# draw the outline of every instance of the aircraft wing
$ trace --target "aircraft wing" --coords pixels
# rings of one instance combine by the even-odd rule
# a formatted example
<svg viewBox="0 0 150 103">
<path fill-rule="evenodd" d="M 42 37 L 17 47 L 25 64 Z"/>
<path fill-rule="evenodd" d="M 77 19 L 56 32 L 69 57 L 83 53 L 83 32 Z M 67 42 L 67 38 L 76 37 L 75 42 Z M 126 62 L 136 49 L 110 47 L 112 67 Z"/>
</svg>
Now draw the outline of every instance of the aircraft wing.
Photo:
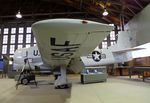
<svg viewBox="0 0 150 103">
<path fill-rule="evenodd" d="M 140 50 L 144 49 L 146 48 L 126 48 L 128 49 L 117 50 L 119 51 L 114 51 L 111 53 L 119 53 L 117 54 L 128 52 Z"/>
<path fill-rule="evenodd" d="M 117 63 L 122 62 L 129 61 L 133 59 L 131 52 L 133 51 L 142 50 L 146 48 L 139 48 L 135 47 L 137 48 L 130 48 L 117 51 L 114 51 L 112 52 L 116 62 L 119 62 Z"/>
<path fill-rule="evenodd" d="M 86 20 L 74 19 L 48 19 L 50 20 L 45 20 L 34 23 L 32 26 L 33 33 L 36 39 L 38 48 L 40 52 L 42 59 L 44 63 L 51 66 L 51 67 L 62 66 L 66 66 L 69 64 L 70 60 L 72 60 L 76 58 L 79 58 L 80 56 L 87 55 L 92 52 L 92 51 L 109 33 L 113 28 L 113 27 L 108 25 L 91 21 Z"/>
</svg>

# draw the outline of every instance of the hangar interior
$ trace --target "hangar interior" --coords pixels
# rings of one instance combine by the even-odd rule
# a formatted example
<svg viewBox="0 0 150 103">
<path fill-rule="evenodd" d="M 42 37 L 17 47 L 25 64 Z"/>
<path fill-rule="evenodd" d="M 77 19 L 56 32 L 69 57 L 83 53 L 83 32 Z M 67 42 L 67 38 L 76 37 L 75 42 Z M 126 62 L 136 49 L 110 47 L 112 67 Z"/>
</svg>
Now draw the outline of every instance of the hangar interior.
<svg viewBox="0 0 150 103">
<path fill-rule="evenodd" d="M 36 44 L 36 42 L 33 36 L 30 28 L 33 23 L 40 20 L 56 18 L 75 18 L 86 19 L 100 22 L 102 23 L 113 24 L 115 25 L 114 32 L 113 32 L 105 39 L 103 43 L 100 44 L 100 47 L 105 48 L 114 44 L 117 38 L 114 34 L 116 34 L 122 29 L 124 29 L 123 25 L 127 23 L 130 20 L 139 12 L 145 7 L 147 6 L 149 2 L 148 0 L 140 1 L 131 1 L 125 0 L 127 1 L 123 1 L 113 0 L 115 1 L 107 0 L 109 1 L 101 0 L 102 1 L 94 0 L 85 1 L 79 0 L 60 0 L 56 1 L 52 0 L 38 0 L 40 1 L 34 0 L 30 1 L 24 0 L 26 1 L 16 0 L 17 1 L 7 0 L 5 1 L 1 0 L 0 4 L 3 9 L 1 9 L 0 16 L 0 23 L 1 23 L 0 27 L 1 33 L 4 37 L 2 35 L 1 40 L 1 50 L 0 55 L 5 54 L 12 56 L 13 52 L 18 48 L 24 47 L 28 47 L 32 46 Z M 19 19 L 18 20 L 15 16 L 18 12 L 19 10 L 23 16 L 23 18 Z M 103 17 L 102 12 L 103 14 L 105 7 L 109 13 L 109 15 L 108 16 L 104 16 Z M 12 6 L 14 7 L 10 9 L 11 5 Z"/>
<path fill-rule="evenodd" d="M 150 82 L 148 77 L 150 76 L 150 68 L 143 71 L 137 70 L 138 71 L 133 71 L 134 75 L 131 80 L 129 77 L 130 73 L 130 67 L 150 67 L 150 59 L 149 55 L 139 57 L 140 53 L 137 54 L 138 56 L 131 60 L 123 63 L 115 63 L 106 65 L 108 77 L 107 81 L 103 83 L 81 84 L 80 78 L 80 74 L 75 74 L 69 73 L 68 79 L 72 84 L 71 88 L 65 89 L 54 89 L 53 83 L 54 77 L 50 74 L 51 75 L 42 76 L 38 74 L 36 78 L 39 85 L 36 87 L 33 85 L 20 85 L 16 91 L 15 85 L 16 83 L 13 78 L 8 78 L 11 77 L 9 73 L 13 70 L 13 64 L 11 61 L 14 55 L 15 50 L 23 48 L 28 48 L 37 45 L 36 40 L 31 29 L 32 24 L 38 21 L 47 19 L 66 18 L 89 20 L 107 24 L 114 26 L 114 29 L 110 33 L 103 41 L 99 43 L 98 47 L 101 49 L 107 49 L 112 46 L 116 44 L 118 39 L 118 33 L 121 31 L 134 31 L 136 38 L 136 46 L 138 46 L 149 42 L 150 16 L 150 9 L 149 0 L 29 0 L 1 0 L 0 3 L 0 57 L 3 59 L 9 59 L 9 69 L 7 68 L 7 74 L 6 78 L 1 77 L 0 88 L 1 93 L 0 97 L 1 103 L 27 103 L 42 103 L 40 102 L 46 103 L 50 102 L 55 103 L 78 103 L 82 102 L 105 103 L 142 103 L 140 102 L 146 103 L 150 102 L 148 95 L 150 91 Z M 17 18 L 16 15 L 18 13 L 22 14 L 22 18 Z M 104 11 L 108 11 L 108 15 L 103 15 Z M 1 74 L 3 74 L 3 68 L 1 68 Z M 145 77 L 147 79 L 142 79 Z M 143 52 L 140 54 L 144 54 Z"/>
</svg>

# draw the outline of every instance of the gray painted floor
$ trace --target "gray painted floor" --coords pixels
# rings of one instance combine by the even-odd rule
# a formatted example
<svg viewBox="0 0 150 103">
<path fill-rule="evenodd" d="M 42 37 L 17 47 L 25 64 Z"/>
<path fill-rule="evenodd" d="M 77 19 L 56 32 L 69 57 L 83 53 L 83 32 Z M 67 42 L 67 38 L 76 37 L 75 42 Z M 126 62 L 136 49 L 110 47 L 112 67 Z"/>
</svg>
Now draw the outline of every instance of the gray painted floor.
<svg viewBox="0 0 150 103">
<path fill-rule="evenodd" d="M 117 103 L 150 103 L 150 95 L 149 97 L 150 89 L 150 82 L 148 81 L 144 83 L 142 80 L 136 79 L 136 77 L 131 80 L 126 77 L 110 77 L 107 82 L 88 84 L 84 84 L 84 85 L 80 83 L 80 76 L 78 75 L 70 75 L 68 76 L 70 83 L 72 80 L 72 88 L 68 89 L 54 89 L 54 86 L 52 85 L 53 79 L 53 77 L 39 77 L 37 78 L 38 84 L 38 88 L 34 85 L 30 85 L 24 86 L 20 85 L 18 89 L 16 91 L 15 84 L 16 82 L 12 79 L 0 79 L 0 103 L 67 103 Z"/>
</svg>

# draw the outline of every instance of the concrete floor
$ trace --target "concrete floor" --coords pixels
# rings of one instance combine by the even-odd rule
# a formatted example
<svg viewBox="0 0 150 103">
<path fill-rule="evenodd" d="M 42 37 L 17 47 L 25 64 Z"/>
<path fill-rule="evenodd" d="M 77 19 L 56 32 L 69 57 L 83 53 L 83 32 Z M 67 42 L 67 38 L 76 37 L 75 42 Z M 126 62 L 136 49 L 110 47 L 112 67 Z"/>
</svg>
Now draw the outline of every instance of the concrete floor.
<svg viewBox="0 0 150 103">
<path fill-rule="evenodd" d="M 137 81 L 135 78 L 131 80 L 125 77 L 121 78 L 117 78 L 119 77 L 115 78 L 109 78 L 107 82 L 100 83 L 88 84 L 89 85 L 74 84 L 71 91 L 71 96 L 70 103 L 150 103 L 150 95 L 149 97 L 150 91 L 150 83 L 147 82 L 147 83 L 142 82 L 142 80 Z"/>
<path fill-rule="evenodd" d="M 37 77 L 38 84 L 37 88 L 34 84 L 26 85 L 27 86 L 22 85 L 19 85 L 17 91 L 15 87 L 16 82 L 12 79 L 0 79 L 0 103 L 65 103 L 67 98 L 71 97 L 70 96 L 70 89 L 54 89 L 52 78 L 53 77 Z"/>
<path fill-rule="evenodd" d="M 68 76 L 70 83 L 72 80 L 72 88 L 68 89 L 54 89 L 54 87 L 52 84 L 54 78 L 52 76 L 48 77 L 37 77 L 38 84 L 38 88 L 34 85 L 30 85 L 24 86 L 20 85 L 18 89 L 16 90 L 15 86 L 16 82 L 12 79 L 0 79 L 0 103 L 150 103 L 149 92 L 150 94 L 150 82 L 148 81 L 144 83 L 142 80 L 136 79 L 137 77 L 133 79 L 128 79 L 128 77 L 110 77 L 107 82 L 88 84 L 84 84 L 84 85 L 80 83 L 80 76 L 78 75 L 70 75 Z"/>
</svg>

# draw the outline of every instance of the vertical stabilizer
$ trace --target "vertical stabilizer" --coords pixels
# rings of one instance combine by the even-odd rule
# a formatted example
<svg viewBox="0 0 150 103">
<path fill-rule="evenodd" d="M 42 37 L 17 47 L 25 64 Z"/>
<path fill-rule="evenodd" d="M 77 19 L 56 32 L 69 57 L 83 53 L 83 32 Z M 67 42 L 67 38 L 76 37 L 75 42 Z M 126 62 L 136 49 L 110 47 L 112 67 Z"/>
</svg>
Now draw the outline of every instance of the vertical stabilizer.
<svg viewBox="0 0 150 103">
<path fill-rule="evenodd" d="M 126 49 L 127 48 L 131 48 L 136 46 L 136 37 L 135 39 L 136 36 L 134 32 L 130 31 L 120 31 L 118 34 L 118 39 L 116 45 L 115 45 L 117 50 Z"/>
</svg>

